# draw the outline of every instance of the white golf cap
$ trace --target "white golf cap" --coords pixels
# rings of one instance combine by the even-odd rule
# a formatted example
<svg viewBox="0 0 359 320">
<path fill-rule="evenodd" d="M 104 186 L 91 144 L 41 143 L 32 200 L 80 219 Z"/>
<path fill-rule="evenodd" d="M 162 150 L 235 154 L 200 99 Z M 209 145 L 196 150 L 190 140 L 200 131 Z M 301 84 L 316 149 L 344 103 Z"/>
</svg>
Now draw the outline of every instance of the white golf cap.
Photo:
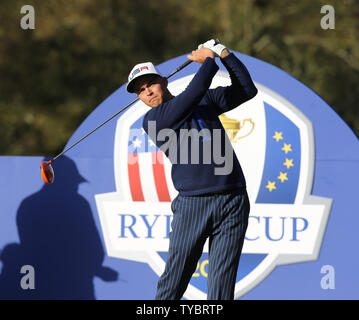
<svg viewBox="0 0 359 320">
<path fill-rule="evenodd" d="M 141 63 L 134 66 L 130 73 L 128 77 L 127 91 L 131 93 L 134 93 L 134 87 L 133 89 L 134 81 L 135 79 L 144 75 L 151 74 L 155 74 L 161 76 L 154 66 L 151 62 L 144 62 L 146 63 Z"/>
</svg>

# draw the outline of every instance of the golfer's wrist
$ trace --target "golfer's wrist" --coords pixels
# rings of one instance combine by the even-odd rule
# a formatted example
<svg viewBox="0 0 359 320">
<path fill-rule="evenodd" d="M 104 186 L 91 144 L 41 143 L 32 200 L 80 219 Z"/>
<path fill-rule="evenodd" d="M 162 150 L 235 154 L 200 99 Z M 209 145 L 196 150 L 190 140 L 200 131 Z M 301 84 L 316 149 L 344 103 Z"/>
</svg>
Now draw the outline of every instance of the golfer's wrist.
<svg viewBox="0 0 359 320">
<path fill-rule="evenodd" d="M 230 54 L 229 50 L 226 48 L 222 50 L 220 57 L 222 59 L 226 57 Z"/>
</svg>

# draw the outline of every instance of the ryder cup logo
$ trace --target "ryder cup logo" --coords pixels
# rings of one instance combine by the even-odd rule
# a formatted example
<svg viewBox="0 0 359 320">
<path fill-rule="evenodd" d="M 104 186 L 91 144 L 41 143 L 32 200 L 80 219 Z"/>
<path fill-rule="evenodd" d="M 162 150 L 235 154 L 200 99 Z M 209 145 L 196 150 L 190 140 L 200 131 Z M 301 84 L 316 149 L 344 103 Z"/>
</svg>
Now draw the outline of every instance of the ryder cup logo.
<svg viewBox="0 0 359 320">
<path fill-rule="evenodd" d="M 235 288 L 235 298 L 238 298 L 253 288 L 267 276 L 277 265 L 304 262 L 317 259 L 331 206 L 331 200 L 311 195 L 314 165 L 314 142 L 311 122 L 291 103 L 276 93 L 256 82 L 259 91 L 256 97 L 235 109 L 220 116 L 223 125 L 244 171 L 251 204 L 251 213 L 238 271 Z M 149 138 L 142 128 L 143 115 L 149 110 L 142 102 L 138 102 L 119 118 L 115 135 L 114 152 L 114 167 L 116 186 L 116 192 L 96 195 L 96 200 L 107 251 L 109 256 L 147 263 L 159 277 L 164 269 L 168 251 L 172 217 L 171 202 L 177 195 L 171 179 L 171 163 Z M 184 296 L 189 299 L 205 299 L 208 267 L 208 246 L 207 243 Z M 174 96 L 184 90 L 194 75 L 189 75 L 169 84 L 169 89 Z M 212 81 L 211 88 L 229 85 L 230 81 L 227 73 L 219 71 Z"/>
</svg>

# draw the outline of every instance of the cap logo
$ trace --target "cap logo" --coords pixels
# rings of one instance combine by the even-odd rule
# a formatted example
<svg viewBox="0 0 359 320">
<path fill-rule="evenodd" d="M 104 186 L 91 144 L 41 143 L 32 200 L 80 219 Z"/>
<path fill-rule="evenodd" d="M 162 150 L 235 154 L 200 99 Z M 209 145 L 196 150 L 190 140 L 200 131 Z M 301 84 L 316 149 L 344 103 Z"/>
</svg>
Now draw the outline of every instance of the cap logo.
<svg viewBox="0 0 359 320">
<path fill-rule="evenodd" d="M 141 70 L 138 68 L 134 70 L 131 75 L 131 79 L 133 79 L 137 73 L 138 74 Z"/>
<path fill-rule="evenodd" d="M 132 73 L 130 79 L 131 80 L 139 73 L 144 70 L 149 70 L 148 66 L 142 66 L 142 67 L 135 69 Z"/>
</svg>

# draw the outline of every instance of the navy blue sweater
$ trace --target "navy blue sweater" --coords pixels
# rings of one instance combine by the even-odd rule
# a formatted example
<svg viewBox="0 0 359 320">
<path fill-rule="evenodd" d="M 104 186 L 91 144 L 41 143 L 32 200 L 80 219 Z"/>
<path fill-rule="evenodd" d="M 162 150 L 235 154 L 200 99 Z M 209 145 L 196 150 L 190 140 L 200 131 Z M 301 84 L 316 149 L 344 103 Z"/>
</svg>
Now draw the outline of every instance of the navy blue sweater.
<svg viewBox="0 0 359 320">
<path fill-rule="evenodd" d="M 166 155 L 172 163 L 172 179 L 175 187 L 181 196 L 189 196 L 234 189 L 247 186 L 241 167 L 218 116 L 223 113 L 233 109 L 257 95 L 257 90 L 246 68 L 232 52 L 221 61 L 228 71 L 231 79 L 231 85 L 226 87 L 219 87 L 215 89 L 209 89 L 213 77 L 219 69 L 214 59 L 208 57 L 198 71 L 188 86 L 182 93 L 150 110 L 145 115 L 143 121 L 143 128 L 152 140 Z"/>
</svg>

